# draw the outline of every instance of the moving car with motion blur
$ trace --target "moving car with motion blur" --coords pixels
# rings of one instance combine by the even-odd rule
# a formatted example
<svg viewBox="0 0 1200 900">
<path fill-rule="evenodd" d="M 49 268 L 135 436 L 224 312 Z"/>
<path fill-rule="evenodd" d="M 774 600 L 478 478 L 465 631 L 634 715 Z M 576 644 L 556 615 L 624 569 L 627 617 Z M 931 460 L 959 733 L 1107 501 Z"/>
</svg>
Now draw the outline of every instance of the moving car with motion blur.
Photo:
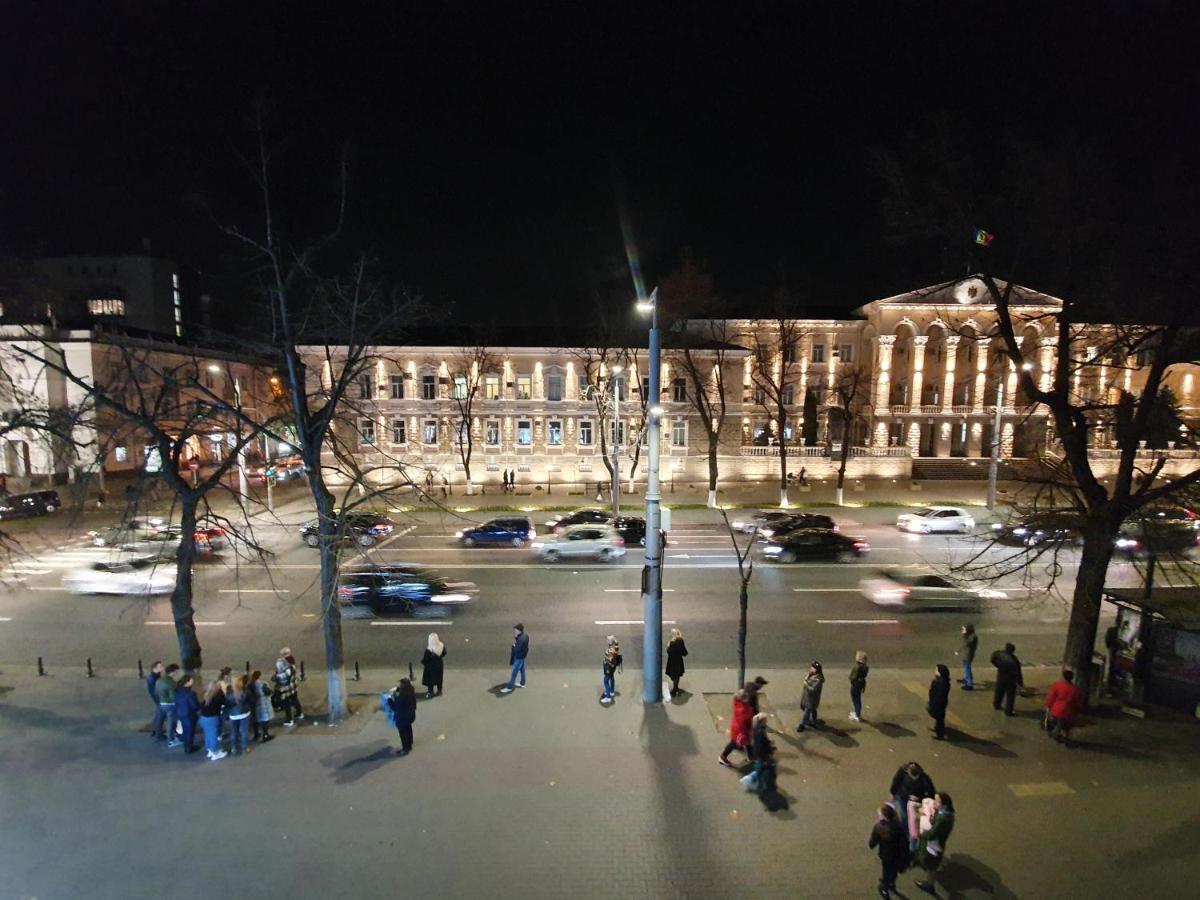
<svg viewBox="0 0 1200 900">
<path fill-rule="evenodd" d="M 918 509 L 913 512 L 900 515 L 897 520 L 897 526 L 900 530 L 919 534 L 942 533 L 946 532 L 968 534 L 975 529 L 975 519 L 960 507 L 932 506 Z"/>
<path fill-rule="evenodd" d="M 569 513 L 556 515 L 546 522 L 546 527 L 557 533 L 561 533 L 566 529 L 574 525 L 583 524 L 600 524 L 607 523 L 612 516 L 611 512 L 603 509 L 595 508 L 581 508 Z"/>
<path fill-rule="evenodd" d="M 456 532 L 455 537 L 460 544 L 467 547 L 494 545 L 510 545 L 516 547 L 524 547 L 535 539 L 536 532 L 532 522 L 528 517 L 510 517 L 499 518 Z"/>
<path fill-rule="evenodd" d="M 762 549 L 763 558 L 771 562 L 790 563 L 808 560 L 831 560 L 845 563 L 854 562 L 870 550 L 869 544 L 862 538 L 852 538 L 826 529 L 810 528 L 792 531 L 783 536 L 770 539 Z"/>
<path fill-rule="evenodd" d="M 608 522 L 620 535 L 627 545 L 634 545 L 645 546 L 646 530 L 646 522 L 644 518 L 633 516 L 611 517 Z M 668 544 L 665 532 L 662 532 L 662 546 L 666 548 Z"/>
<path fill-rule="evenodd" d="M 447 608 L 469 602 L 476 587 L 472 582 L 452 581 L 426 567 L 412 563 L 397 563 L 356 569 L 344 573 L 339 580 L 337 599 L 345 617 L 352 618 L 395 615 L 400 616 L 440 616 L 446 614 Z"/>
<path fill-rule="evenodd" d="M 990 589 L 974 589 L 952 579 L 929 572 L 895 569 L 891 570 L 881 570 L 862 580 L 859 585 L 862 595 L 877 605 L 910 611 L 945 609 L 971 609 L 979 606 L 983 600 L 1008 598 L 1006 592 Z"/>
<path fill-rule="evenodd" d="M 352 512 L 346 514 L 342 541 L 352 542 L 363 548 L 372 546 L 392 533 L 396 524 L 385 515 L 366 512 Z M 317 549 L 320 545 L 319 520 L 313 520 L 306 523 L 301 527 L 300 536 L 305 545 Z"/>
<path fill-rule="evenodd" d="M 47 490 L 27 493 L 11 494 L 0 497 L 0 520 L 28 517 L 53 513 L 62 507 L 62 502 L 57 492 L 53 490 Z"/>
<path fill-rule="evenodd" d="M 1037 547 L 1046 544 L 1077 544 L 1081 542 L 1081 535 L 1077 526 L 1065 519 L 1041 518 L 1030 518 L 1006 524 L 998 523 L 992 524 L 992 538 L 999 543 L 1011 546 Z"/>
<path fill-rule="evenodd" d="M 761 541 L 780 537 L 799 530 L 816 529 L 826 530 L 835 533 L 839 531 L 839 526 L 828 515 L 804 513 L 802 514 L 793 514 L 764 526 L 758 530 L 758 537 Z"/>
<path fill-rule="evenodd" d="M 174 556 L 179 546 L 181 534 L 179 527 L 167 524 L 163 519 L 152 517 L 131 520 L 90 534 L 94 546 L 111 547 L 140 556 Z M 215 553 L 227 548 L 229 543 L 225 530 L 217 526 L 199 525 L 194 532 L 195 552 L 204 555 Z"/>
<path fill-rule="evenodd" d="M 1200 540 L 1200 533 L 1191 526 L 1190 521 L 1152 516 L 1141 518 L 1132 518 L 1123 523 L 1114 544 L 1115 554 L 1132 559 L 1144 559 L 1151 556 L 1174 557 L 1192 557 Z"/>
<path fill-rule="evenodd" d="M 613 526 L 604 524 L 571 525 L 561 533 L 534 542 L 531 546 L 540 558 L 549 563 L 565 559 L 591 558 L 606 562 L 615 560 L 625 555 L 626 551 L 624 540 Z"/>
<path fill-rule="evenodd" d="M 794 513 L 784 510 L 768 510 L 759 512 L 748 518 L 735 518 L 731 527 L 741 533 L 750 533 L 773 525 L 791 517 Z"/>
<path fill-rule="evenodd" d="M 117 557 L 110 561 L 96 563 L 64 575 L 61 582 L 63 589 L 75 594 L 106 594 L 147 596 L 171 593 L 176 583 L 176 565 L 157 558 L 133 557 Z"/>
</svg>

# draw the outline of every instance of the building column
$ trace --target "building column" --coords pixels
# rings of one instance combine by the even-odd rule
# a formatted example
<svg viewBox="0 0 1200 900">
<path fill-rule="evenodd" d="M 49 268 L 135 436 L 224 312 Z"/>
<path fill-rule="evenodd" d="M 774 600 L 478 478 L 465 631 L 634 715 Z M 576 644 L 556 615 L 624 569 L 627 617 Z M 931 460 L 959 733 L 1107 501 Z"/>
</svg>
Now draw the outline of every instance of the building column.
<svg viewBox="0 0 1200 900">
<path fill-rule="evenodd" d="M 951 444 L 951 433 L 952 423 L 948 420 L 944 419 L 934 425 L 934 436 L 933 455 L 942 458 L 949 457 Z"/>
<path fill-rule="evenodd" d="M 972 407 L 974 413 L 979 414 L 984 412 L 988 358 L 988 350 L 991 339 L 986 337 L 977 340 L 978 353 L 976 364 L 975 386 Z"/>
<path fill-rule="evenodd" d="M 1012 422 L 1008 421 L 1003 424 L 1001 434 L 1001 444 L 1000 451 L 1003 458 L 1012 458 L 1014 439 L 1014 427 Z"/>
<path fill-rule="evenodd" d="M 1057 340 L 1055 337 L 1044 337 L 1039 341 L 1040 359 L 1039 364 L 1041 369 L 1039 386 L 1042 391 L 1050 391 L 1053 380 L 1053 373 L 1055 365 L 1055 352 Z"/>
<path fill-rule="evenodd" d="M 957 347 L 961 339 L 958 335 L 951 335 L 946 337 L 945 342 L 946 352 L 943 381 L 942 403 L 941 404 L 943 412 L 948 413 L 952 410 L 955 381 L 956 355 Z"/>
<path fill-rule="evenodd" d="M 1015 409 L 1018 378 L 1018 374 L 1016 366 L 1010 359 L 1008 362 L 1008 370 L 1007 381 L 1005 391 L 1005 409 L 1011 411 Z M 1016 337 L 1015 341 L 1019 349 L 1023 341 L 1023 337 Z"/>
<path fill-rule="evenodd" d="M 910 418 L 907 427 L 907 444 L 913 457 L 918 456 L 920 451 L 920 423 L 914 418 Z"/>
<path fill-rule="evenodd" d="M 882 335 L 877 338 L 878 347 L 877 362 L 878 373 L 875 384 L 875 395 L 873 399 L 873 406 L 876 416 L 886 415 L 889 411 L 890 389 L 890 371 L 892 359 L 892 354 L 896 339 L 896 335 Z"/>
<path fill-rule="evenodd" d="M 910 396 L 909 401 L 910 407 L 919 412 L 922 404 L 923 374 L 923 369 L 925 348 L 928 340 L 928 336 L 918 336 L 913 339 L 912 377 L 910 381 Z"/>
<path fill-rule="evenodd" d="M 983 426 L 982 422 L 977 420 L 969 424 L 968 428 L 966 453 L 969 458 L 976 458 L 982 456 L 982 432 Z"/>
</svg>

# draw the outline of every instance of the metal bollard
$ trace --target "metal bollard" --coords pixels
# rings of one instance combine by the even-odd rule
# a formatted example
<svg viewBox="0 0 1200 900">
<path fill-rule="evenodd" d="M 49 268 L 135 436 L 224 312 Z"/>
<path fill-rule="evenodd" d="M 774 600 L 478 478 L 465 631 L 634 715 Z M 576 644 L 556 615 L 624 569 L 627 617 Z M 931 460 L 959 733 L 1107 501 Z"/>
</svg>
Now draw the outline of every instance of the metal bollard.
<svg viewBox="0 0 1200 900">
<path fill-rule="evenodd" d="M 245 672 L 248 676 L 250 672 L 250 662 L 246 660 L 245 665 Z"/>
<path fill-rule="evenodd" d="M 305 665 L 302 659 L 299 666 L 299 676 L 301 681 L 305 681 Z"/>
<path fill-rule="evenodd" d="M 91 659 L 90 656 L 87 660 L 87 677 L 91 678 L 95 677 Z"/>
<path fill-rule="evenodd" d="M 412 681 L 415 679 L 413 668 L 413 664 L 409 660 L 408 665 L 409 680 Z"/>
<path fill-rule="evenodd" d="M 46 674 L 44 668 L 43 659 L 40 655 L 37 659 L 38 673 L 39 676 L 43 676 Z"/>
<path fill-rule="evenodd" d="M 139 680 L 144 680 L 145 676 L 143 665 L 143 661 L 139 658 L 137 662 L 138 676 Z"/>
<path fill-rule="evenodd" d="M 354 666 L 354 681 L 360 681 L 361 677 L 359 665 L 358 661 L 355 661 Z"/>
</svg>

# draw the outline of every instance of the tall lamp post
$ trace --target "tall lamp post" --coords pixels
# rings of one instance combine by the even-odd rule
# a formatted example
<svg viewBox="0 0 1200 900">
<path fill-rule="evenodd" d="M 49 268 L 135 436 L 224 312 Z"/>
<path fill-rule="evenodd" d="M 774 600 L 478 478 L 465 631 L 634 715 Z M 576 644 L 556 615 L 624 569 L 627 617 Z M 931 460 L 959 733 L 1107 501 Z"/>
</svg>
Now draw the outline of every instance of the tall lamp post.
<svg viewBox="0 0 1200 900">
<path fill-rule="evenodd" d="M 646 522 L 644 567 L 642 577 L 644 636 L 643 659 L 643 699 L 645 703 L 660 703 L 662 699 L 662 543 L 660 501 L 660 440 L 662 409 L 660 405 L 660 337 L 657 312 L 657 287 L 648 298 L 639 298 L 637 305 L 639 312 L 650 313 L 649 347 L 648 471 L 645 518 Z"/>
<path fill-rule="evenodd" d="M 620 417 L 620 400 L 621 388 L 620 379 L 623 369 L 619 364 L 612 367 L 611 387 L 613 426 L 612 455 L 611 470 L 612 468 L 611 493 L 613 516 L 620 516 L 621 471 L 620 473 L 622 427 Z"/>
</svg>

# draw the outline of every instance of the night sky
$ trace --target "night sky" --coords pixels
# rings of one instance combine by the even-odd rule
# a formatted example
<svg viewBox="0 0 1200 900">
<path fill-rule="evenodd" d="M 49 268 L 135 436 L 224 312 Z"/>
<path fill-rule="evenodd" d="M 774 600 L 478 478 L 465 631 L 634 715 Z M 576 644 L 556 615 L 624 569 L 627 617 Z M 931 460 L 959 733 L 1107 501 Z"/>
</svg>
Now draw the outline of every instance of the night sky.
<svg viewBox="0 0 1200 900">
<path fill-rule="evenodd" d="M 938 121 L 980 152 L 977 177 L 987 182 L 997 141 L 1008 134 L 1086 153 L 1108 174 L 1099 191 L 1110 208 L 1153 219 L 1163 183 L 1192 179 L 1198 92 L 1188 3 L 816 3 L 771 4 L 467 3 L 326 4 L 242 3 L 78 3 L 6 4 L 0 55 L 6 135 L 0 146 L 0 253 L 140 252 L 143 240 L 201 273 L 217 294 L 234 291 L 221 277 L 237 264 L 207 214 L 253 226 L 255 195 L 240 158 L 253 152 L 251 120 L 260 97 L 279 149 L 278 195 L 286 231 L 299 240 L 317 228 L 331 209 L 339 147 L 350 147 L 349 241 L 374 252 L 391 275 L 436 302 L 480 318 L 567 317 L 627 281 L 618 211 L 627 210 L 650 283 L 665 277 L 688 247 L 712 269 L 721 294 L 747 309 L 783 280 L 818 306 L 850 306 L 952 275 L 943 253 L 890 243 L 882 209 L 883 187 L 870 166 L 874 149 L 918 140 Z M 1054 292 L 1055 272 L 1033 269 L 1022 281 Z"/>
</svg>

